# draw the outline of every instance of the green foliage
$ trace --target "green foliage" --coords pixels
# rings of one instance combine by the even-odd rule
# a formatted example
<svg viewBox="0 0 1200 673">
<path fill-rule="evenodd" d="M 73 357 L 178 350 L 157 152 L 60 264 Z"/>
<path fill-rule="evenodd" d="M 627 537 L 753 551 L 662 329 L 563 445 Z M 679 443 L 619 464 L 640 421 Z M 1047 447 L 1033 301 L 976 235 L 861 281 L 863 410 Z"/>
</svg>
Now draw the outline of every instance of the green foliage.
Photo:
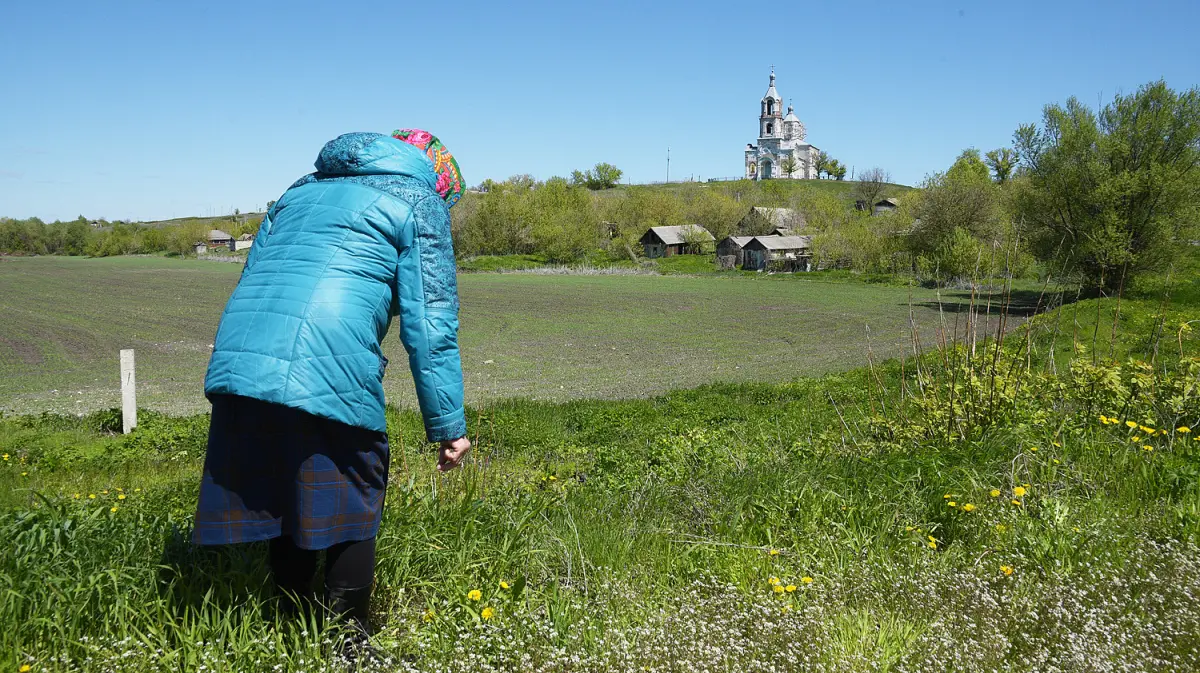
<svg viewBox="0 0 1200 673">
<path fill-rule="evenodd" d="M 1004 184 L 1012 177 L 1018 163 L 1018 157 L 1015 151 L 1010 148 L 1000 148 L 988 151 L 984 160 L 991 170 L 997 183 Z"/>
<path fill-rule="evenodd" d="M 597 163 L 593 168 L 586 171 L 573 170 L 571 180 L 574 185 L 587 187 L 592 190 L 599 190 L 610 189 L 618 185 L 623 174 L 621 170 L 609 163 Z"/>
<path fill-rule="evenodd" d="M 1194 236 L 1200 212 L 1200 89 L 1176 92 L 1160 80 L 1143 86 L 1134 94 L 1117 96 L 1097 114 L 1077 99 L 1044 108 L 1042 125 L 1022 125 L 1014 136 L 1027 179 L 1018 182 L 1016 205 L 1026 235 L 1040 258 L 1077 271 L 1090 290 L 1114 291 L 1149 271 L 1166 269 Z"/>
<path fill-rule="evenodd" d="M 983 161 L 979 149 L 969 148 L 962 152 L 947 172 L 947 179 L 964 182 L 970 184 L 981 184 L 990 181 L 988 165 Z"/>
</svg>

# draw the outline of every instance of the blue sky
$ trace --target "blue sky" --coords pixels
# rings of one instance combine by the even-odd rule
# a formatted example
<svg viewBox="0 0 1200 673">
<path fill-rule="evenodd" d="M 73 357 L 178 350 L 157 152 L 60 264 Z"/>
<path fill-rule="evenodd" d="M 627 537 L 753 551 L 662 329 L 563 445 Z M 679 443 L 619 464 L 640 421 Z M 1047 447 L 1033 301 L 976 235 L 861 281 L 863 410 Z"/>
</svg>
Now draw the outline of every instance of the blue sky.
<svg viewBox="0 0 1200 673">
<path fill-rule="evenodd" d="M 1018 124 L 1037 120 L 1042 106 L 1075 95 L 1092 104 L 1161 77 L 1178 90 L 1200 84 L 1200 41 L 1193 36 L 1200 9 L 1198 2 L 917 2 L 903 3 L 689 2 L 523 3 L 516 9 L 493 3 L 418 4 L 374 2 L 46 2 L 7 3 L 0 17 L 0 215 L 68 219 L 76 216 L 151 219 L 259 209 L 307 171 L 323 142 L 343 132 L 420 126 L 440 136 L 459 160 L 469 184 L 522 172 L 544 178 L 607 160 L 636 182 L 664 179 L 666 147 L 671 146 L 671 178 L 740 175 L 745 144 L 756 139 L 758 105 L 774 63 L 780 92 L 806 124 L 811 142 L 857 170 L 879 165 L 910 185 L 947 166 L 962 148 L 1006 146 Z"/>
</svg>

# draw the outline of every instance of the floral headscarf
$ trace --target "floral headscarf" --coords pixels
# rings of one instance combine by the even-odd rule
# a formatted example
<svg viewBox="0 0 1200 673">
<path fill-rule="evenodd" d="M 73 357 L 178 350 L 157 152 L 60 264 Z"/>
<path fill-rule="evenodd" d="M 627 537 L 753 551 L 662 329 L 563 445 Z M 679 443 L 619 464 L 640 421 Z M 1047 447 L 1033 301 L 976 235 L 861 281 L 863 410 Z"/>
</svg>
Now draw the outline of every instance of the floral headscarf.
<svg viewBox="0 0 1200 673">
<path fill-rule="evenodd" d="M 457 162 L 437 137 L 426 131 L 417 129 L 401 129 L 393 132 L 392 136 L 425 151 L 430 160 L 434 163 L 434 169 L 437 176 L 436 191 L 444 200 L 448 208 L 452 206 L 460 199 L 464 189 L 461 173 Z"/>
</svg>

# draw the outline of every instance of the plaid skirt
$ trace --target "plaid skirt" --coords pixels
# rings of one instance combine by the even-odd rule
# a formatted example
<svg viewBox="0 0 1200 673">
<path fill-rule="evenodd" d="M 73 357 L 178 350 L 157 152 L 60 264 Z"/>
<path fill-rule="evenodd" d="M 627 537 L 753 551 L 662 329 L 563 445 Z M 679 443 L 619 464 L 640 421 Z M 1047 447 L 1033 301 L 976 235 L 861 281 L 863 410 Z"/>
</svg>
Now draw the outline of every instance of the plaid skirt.
<svg viewBox="0 0 1200 673">
<path fill-rule="evenodd" d="M 386 433 L 355 427 L 287 407 L 235 395 L 213 395 L 209 438 L 193 533 L 195 544 L 212 545 L 259 541 L 289 534 L 297 546 L 306 549 L 324 549 L 339 543 L 374 538 L 380 525 L 388 475 L 389 453 Z"/>
</svg>

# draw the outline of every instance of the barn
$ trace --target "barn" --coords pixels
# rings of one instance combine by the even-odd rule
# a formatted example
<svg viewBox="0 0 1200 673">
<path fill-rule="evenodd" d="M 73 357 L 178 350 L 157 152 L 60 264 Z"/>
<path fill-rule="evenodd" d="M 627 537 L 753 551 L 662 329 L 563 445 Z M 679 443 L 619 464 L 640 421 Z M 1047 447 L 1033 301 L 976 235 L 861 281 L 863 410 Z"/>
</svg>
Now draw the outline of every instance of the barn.
<svg viewBox="0 0 1200 673">
<path fill-rule="evenodd" d="M 811 271 L 811 236 L 756 236 L 744 246 L 744 258 L 743 269 L 748 270 L 795 271 Z"/>
<path fill-rule="evenodd" d="M 649 258 L 667 257 L 682 254 L 699 254 L 707 251 L 711 252 L 711 245 L 715 238 L 703 227 L 696 224 L 688 225 L 651 227 L 641 238 L 639 242 L 643 247 L 645 256 Z"/>
<path fill-rule="evenodd" d="M 718 266 L 723 269 L 732 269 L 743 265 L 744 261 L 744 246 L 755 238 L 751 236 L 728 236 L 717 244 L 716 250 Z"/>
</svg>

